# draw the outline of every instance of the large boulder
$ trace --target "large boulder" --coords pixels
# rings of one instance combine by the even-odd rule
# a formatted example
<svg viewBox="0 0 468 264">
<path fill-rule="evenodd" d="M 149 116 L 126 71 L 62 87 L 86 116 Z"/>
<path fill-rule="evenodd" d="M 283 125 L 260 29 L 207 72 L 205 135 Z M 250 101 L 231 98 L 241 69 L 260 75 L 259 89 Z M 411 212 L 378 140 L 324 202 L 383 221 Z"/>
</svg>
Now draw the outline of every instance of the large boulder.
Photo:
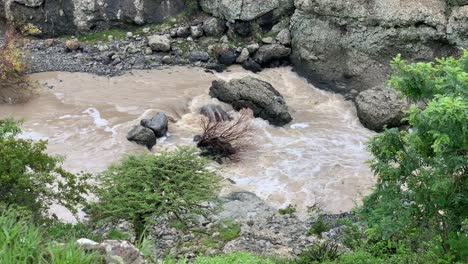
<svg viewBox="0 0 468 264">
<path fill-rule="evenodd" d="M 149 37 L 148 38 L 148 44 L 150 48 L 154 51 L 158 51 L 167 52 L 171 49 L 171 42 L 169 38 L 167 36 L 163 35 L 153 35 Z"/>
<path fill-rule="evenodd" d="M 212 17 L 204 21 L 203 26 L 202 26 L 204 31 L 207 36 L 222 36 L 226 30 L 226 24 L 224 20 Z"/>
<path fill-rule="evenodd" d="M 249 76 L 241 79 L 234 79 L 228 82 L 221 80 L 217 80 L 213 81 L 210 91 L 210 96 L 232 105 L 237 110 L 244 108 L 250 108 L 253 112 L 255 117 L 259 117 L 269 121 L 271 125 L 281 126 L 293 121 L 285 101 L 282 95 L 270 84 L 266 82 Z"/>
<path fill-rule="evenodd" d="M 140 125 L 147 128 L 151 129 L 154 133 L 157 138 L 163 137 L 167 135 L 168 127 L 168 119 L 165 113 L 159 112 L 158 112 L 155 116 L 150 119 L 143 119 L 140 121 Z"/>
<path fill-rule="evenodd" d="M 158 23 L 165 21 L 167 17 L 174 16 L 185 10 L 185 0 L 121 0 L 117 1 L 111 0 L 64 0 L 59 3 L 56 1 L 32 0 L 9 0 L 5 1 L 0 1 L 0 18 L 5 18 L 12 22 L 25 21 L 40 31 L 43 36 L 56 36 L 66 34 L 75 34 L 78 32 L 89 32 L 95 30 L 103 30 L 108 28 L 128 25 Z"/>
<path fill-rule="evenodd" d="M 385 127 L 390 128 L 402 125 L 402 119 L 404 116 L 404 111 L 409 109 L 409 105 L 406 101 L 402 99 L 399 93 L 393 89 L 384 87 L 382 88 L 377 87 L 375 88 L 369 89 L 359 93 L 355 100 L 358 116 L 361 122 L 365 127 L 378 132 L 382 131 Z"/>
<path fill-rule="evenodd" d="M 263 65 L 275 60 L 279 60 L 287 58 L 290 55 L 291 49 L 279 44 L 269 44 L 267 45 L 261 46 L 255 54 L 254 56 L 254 60 L 260 64 Z"/>
<path fill-rule="evenodd" d="M 338 92 L 347 93 L 354 89 L 359 91 L 383 84 L 387 78 L 390 60 L 400 52 L 405 59 L 414 61 L 431 60 L 435 57 L 451 56 L 457 53 L 457 47 L 466 47 L 466 41 L 468 37 L 466 33 L 466 15 L 462 11 L 464 7 L 452 7 L 447 5 L 445 0 L 357 0 L 353 1 L 343 0 L 296 0 L 296 12 L 291 19 L 292 51 L 291 59 L 299 73 L 307 77 L 316 85 L 323 88 L 330 88 Z M 448 16 L 452 13 L 452 26 L 449 26 L 449 38 L 447 38 L 447 30 Z"/>
<path fill-rule="evenodd" d="M 138 126 L 135 126 L 128 132 L 127 136 L 127 140 L 134 142 L 140 145 L 146 146 L 150 151 L 154 145 L 156 145 L 157 140 L 156 137 L 155 133 L 150 129 L 146 127 L 140 125 L 136 125 Z"/>
</svg>

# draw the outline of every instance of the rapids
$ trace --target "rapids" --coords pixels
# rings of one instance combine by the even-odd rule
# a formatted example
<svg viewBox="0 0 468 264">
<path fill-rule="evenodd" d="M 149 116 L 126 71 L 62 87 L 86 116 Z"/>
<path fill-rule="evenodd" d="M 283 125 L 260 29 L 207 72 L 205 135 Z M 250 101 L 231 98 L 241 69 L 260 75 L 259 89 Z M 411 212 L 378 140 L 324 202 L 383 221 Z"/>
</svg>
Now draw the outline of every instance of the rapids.
<svg viewBox="0 0 468 264">
<path fill-rule="evenodd" d="M 143 118 L 149 117 L 159 111 L 165 111 L 171 118 L 168 137 L 158 141 L 152 152 L 181 145 L 193 145 L 193 136 L 200 132 L 198 111 L 203 105 L 218 101 L 207 96 L 211 82 L 218 78 L 226 80 L 251 75 L 271 83 L 285 97 L 294 121 L 285 127 L 274 127 L 259 118 L 252 121 L 256 131 L 255 148 L 246 154 L 240 162 L 221 165 L 214 165 L 221 176 L 234 180 L 238 187 L 255 193 L 273 206 L 280 208 L 290 204 L 297 205 L 299 213 L 303 216 L 308 206 L 316 205 L 330 213 L 337 213 L 350 210 L 364 195 L 368 194 L 375 180 L 366 162 L 371 156 L 366 149 L 366 142 L 373 133 L 361 126 L 352 103 L 344 100 L 342 96 L 317 89 L 288 68 L 269 69 L 255 75 L 236 66 L 223 73 L 209 74 L 200 68 L 172 67 L 166 69 L 146 71 L 134 71 L 121 76 L 109 78 L 83 73 L 50 72 L 31 75 L 31 79 L 40 85 L 39 95 L 28 103 L 20 105 L 0 105 L 0 118 L 11 116 L 24 120 L 22 137 L 48 140 L 50 153 L 66 156 L 64 167 L 75 172 L 83 170 L 93 172 L 101 171 L 127 153 L 142 153 L 147 151 L 144 147 L 128 142 L 125 137 L 129 129 Z"/>
</svg>

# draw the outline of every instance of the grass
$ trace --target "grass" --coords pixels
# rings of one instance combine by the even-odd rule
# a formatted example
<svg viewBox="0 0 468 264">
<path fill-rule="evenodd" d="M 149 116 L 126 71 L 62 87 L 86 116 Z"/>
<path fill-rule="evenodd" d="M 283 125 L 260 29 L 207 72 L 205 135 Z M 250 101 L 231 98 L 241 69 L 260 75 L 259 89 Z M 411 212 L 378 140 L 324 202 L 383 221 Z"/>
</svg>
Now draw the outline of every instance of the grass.
<svg viewBox="0 0 468 264">
<path fill-rule="evenodd" d="M 276 264 L 277 262 L 273 259 L 267 257 L 257 256 L 250 253 L 242 252 L 237 252 L 235 253 L 229 254 L 211 257 L 203 257 L 201 256 L 196 258 L 193 263 L 196 264 Z"/>
<path fill-rule="evenodd" d="M 232 220 L 228 220 L 221 224 L 218 231 L 220 235 L 220 239 L 225 242 L 228 242 L 236 238 L 237 238 L 240 233 L 241 229 L 240 226 L 233 221 Z"/>
<path fill-rule="evenodd" d="M 285 208 L 282 208 L 278 210 L 279 213 L 283 215 L 292 215 L 297 211 L 296 207 L 290 204 Z"/>
</svg>

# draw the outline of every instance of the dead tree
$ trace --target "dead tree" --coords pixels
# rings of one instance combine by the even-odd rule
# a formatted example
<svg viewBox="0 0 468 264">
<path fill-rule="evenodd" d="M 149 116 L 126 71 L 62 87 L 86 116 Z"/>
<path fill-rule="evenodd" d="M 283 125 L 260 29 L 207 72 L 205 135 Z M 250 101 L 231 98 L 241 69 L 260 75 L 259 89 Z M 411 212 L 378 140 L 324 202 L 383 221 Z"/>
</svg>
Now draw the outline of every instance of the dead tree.
<svg viewBox="0 0 468 264">
<path fill-rule="evenodd" d="M 222 159 L 226 158 L 232 161 L 239 161 L 241 153 L 251 148 L 252 146 L 251 141 L 253 134 L 253 129 L 251 125 L 253 114 L 250 109 L 242 109 L 239 113 L 238 117 L 231 121 L 220 122 L 203 116 L 200 120 L 200 125 L 202 129 L 202 134 L 195 137 L 194 139 L 197 143 L 197 147 L 202 150 L 202 155 L 210 157 L 222 164 Z"/>
</svg>

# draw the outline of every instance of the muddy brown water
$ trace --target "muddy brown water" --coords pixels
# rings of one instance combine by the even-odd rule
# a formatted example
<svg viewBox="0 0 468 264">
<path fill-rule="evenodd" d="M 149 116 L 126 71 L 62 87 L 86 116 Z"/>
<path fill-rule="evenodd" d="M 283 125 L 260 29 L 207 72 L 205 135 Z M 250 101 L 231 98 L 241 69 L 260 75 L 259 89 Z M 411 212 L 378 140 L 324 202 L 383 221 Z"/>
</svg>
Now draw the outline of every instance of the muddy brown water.
<svg viewBox="0 0 468 264">
<path fill-rule="evenodd" d="M 30 78 L 41 85 L 40 95 L 26 104 L 18 105 L 0 105 L 0 117 L 12 116 L 23 119 L 24 138 L 48 140 L 50 153 L 66 156 L 64 165 L 68 170 L 97 172 L 101 171 L 127 153 L 144 153 L 145 148 L 129 142 L 125 138 L 127 131 L 141 119 L 149 117 L 159 111 L 166 112 L 174 121 L 169 124 L 169 136 L 160 140 L 152 151 L 156 153 L 164 149 L 171 149 L 181 145 L 193 145 L 193 136 L 200 132 L 198 111 L 204 104 L 219 102 L 208 96 L 211 81 L 217 79 L 227 80 L 251 75 L 271 83 L 285 98 L 294 119 L 292 123 L 282 127 L 272 127 L 264 120 L 256 119 L 252 122 L 256 130 L 255 149 L 245 153 L 241 162 L 216 166 L 218 175 L 234 180 L 238 187 L 255 193 L 273 206 L 280 208 L 292 203 L 303 216 L 308 206 L 316 205 L 331 213 L 337 213 L 350 210 L 369 192 L 375 180 L 366 162 L 371 157 L 366 149 L 366 142 L 373 133 L 362 126 L 357 118 L 354 106 L 338 95 L 318 90 L 301 78 L 289 68 L 268 69 L 257 75 L 235 67 L 228 72 L 216 74 L 207 73 L 198 68 L 173 67 L 166 69 L 147 71 L 136 71 L 117 77 L 101 77 L 83 73 L 54 72 L 34 74 Z M 58 214 L 66 218 L 64 210 L 56 209 Z M 223 105 L 228 109 L 232 110 L 229 105 Z"/>
</svg>

